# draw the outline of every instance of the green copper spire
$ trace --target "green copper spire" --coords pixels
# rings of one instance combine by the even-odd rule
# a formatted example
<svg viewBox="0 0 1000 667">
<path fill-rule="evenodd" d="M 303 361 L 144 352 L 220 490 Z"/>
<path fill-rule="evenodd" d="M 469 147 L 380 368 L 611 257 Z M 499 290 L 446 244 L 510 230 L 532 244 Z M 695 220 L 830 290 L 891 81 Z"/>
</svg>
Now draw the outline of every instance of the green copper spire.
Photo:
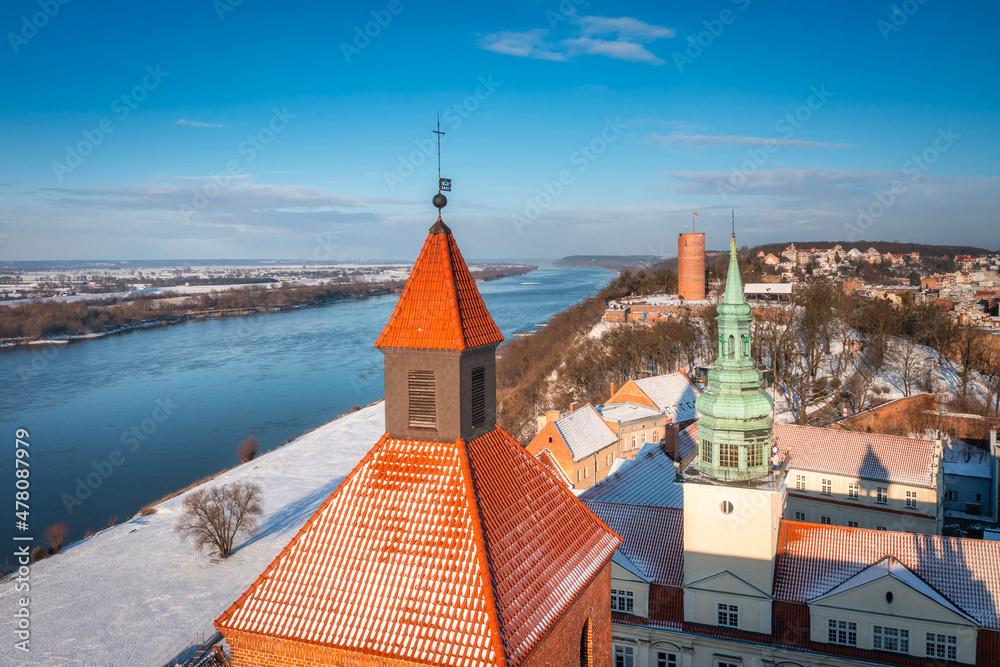
<svg viewBox="0 0 1000 667">
<path fill-rule="evenodd" d="M 751 309 L 745 299 L 738 261 L 735 234 L 731 241 L 731 253 L 724 297 L 718 308 L 718 355 L 713 369 L 709 371 L 707 390 L 697 399 L 696 406 L 699 412 L 698 429 L 700 444 L 700 469 L 703 474 L 722 480 L 750 480 L 767 476 L 770 472 L 770 465 L 773 398 L 762 389 L 762 376 L 751 356 Z"/>
</svg>

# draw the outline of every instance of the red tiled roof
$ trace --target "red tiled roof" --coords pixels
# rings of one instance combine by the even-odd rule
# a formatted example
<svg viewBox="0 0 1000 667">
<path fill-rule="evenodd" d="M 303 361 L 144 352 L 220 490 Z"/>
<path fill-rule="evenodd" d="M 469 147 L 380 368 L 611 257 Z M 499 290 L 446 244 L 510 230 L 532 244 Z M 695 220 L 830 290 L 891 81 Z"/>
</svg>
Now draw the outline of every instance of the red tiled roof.
<svg viewBox="0 0 1000 667">
<path fill-rule="evenodd" d="M 934 480 L 934 441 L 871 433 L 854 432 L 788 424 L 774 424 L 774 439 L 782 456 L 791 449 L 790 468 L 858 477 L 865 479 L 932 488 Z"/>
<path fill-rule="evenodd" d="M 554 457 L 552 453 L 549 449 L 541 449 L 535 456 L 536 460 L 551 474 L 559 480 L 563 482 L 567 487 L 572 488 L 573 486 L 569 479 L 559 465 L 558 461 Z"/>
<path fill-rule="evenodd" d="M 442 665 L 516 665 L 613 553 L 620 540 L 501 429 L 496 429 L 466 444 L 402 440 L 383 437 L 248 590 L 216 622 L 217 627 L 331 646 L 365 653 Z"/>
<path fill-rule="evenodd" d="M 623 539 L 618 552 L 627 558 L 654 584 L 679 587 L 683 585 L 683 509 L 591 501 L 584 504 Z"/>
<path fill-rule="evenodd" d="M 935 590 L 987 628 L 1000 629 L 998 605 L 1000 598 L 1000 543 L 980 540 L 840 527 L 782 520 L 775 572 L 774 596 L 777 600 L 804 603 L 827 592 L 887 556 L 893 556 Z"/>
<path fill-rule="evenodd" d="M 375 347 L 388 347 L 460 350 L 503 341 L 503 337 L 490 315 L 448 227 L 439 220 L 432 228 L 416 261 L 403 292 L 386 326 L 375 343 Z"/>
</svg>

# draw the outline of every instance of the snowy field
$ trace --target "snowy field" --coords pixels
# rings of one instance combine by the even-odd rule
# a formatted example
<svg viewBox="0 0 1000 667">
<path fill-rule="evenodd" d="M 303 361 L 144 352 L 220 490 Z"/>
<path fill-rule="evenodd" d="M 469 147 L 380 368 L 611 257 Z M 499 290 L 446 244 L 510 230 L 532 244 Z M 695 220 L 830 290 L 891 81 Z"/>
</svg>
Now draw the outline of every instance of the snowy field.
<svg viewBox="0 0 1000 667">
<path fill-rule="evenodd" d="M 382 402 L 330 423 L 278 449 L 217 477 L 209 486 L 243 480 L 257 481 L 263 489 L 265 515 L 258 536 L 242 540 L 230 558 L 216 563 L 206 552 L 196 552 L 190 542 L 183 542 L 173 530 L 185 493 L 158 506 L 155 514 L 135 518 L 68 547 L 63 553 L 30 566 L 30 654 L 15 649 L 14 614 L 21 596 L 10 577 L 0 582 L 0 634 L 5 638 L 0 649 L 0 664 L 57 667 L 157 667 L 168 663 L 195 643 L 196 632 L 201 639 L 215 633 L 212 623 L 251 584 L 385 431 Z"/>
</svg>

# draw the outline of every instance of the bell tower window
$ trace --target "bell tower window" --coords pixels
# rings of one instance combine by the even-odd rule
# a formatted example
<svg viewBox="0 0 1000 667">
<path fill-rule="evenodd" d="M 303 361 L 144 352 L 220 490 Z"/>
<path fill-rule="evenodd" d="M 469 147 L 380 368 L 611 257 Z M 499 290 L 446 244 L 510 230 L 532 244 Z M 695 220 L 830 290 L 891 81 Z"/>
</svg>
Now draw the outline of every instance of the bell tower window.
<svg viewBox="0 0 1000 667">
<path fill-rule="evenodd" d="M 408 423 L 410 428 L 431 429 L 437 429 L 436 410 L 436 384 L 434 371 L 428 370 L 408 370 L 408 400 L 409 416 Z"/>
<path fill-rule="evenodd" d="M 735 355 L 735 337 L 732 335 L 729 336 L 729 341 L 728 356 L 732 359 Z"/>
<path fill-rule="evenodd" d="M 471 374 L 471 412 L 472 426 L 475 427 L 481 426 L 485 421 L 486 417 L 486 397 L 485 374 L 485 366 L 480 366 L 472 369 Z"/>
</svg>

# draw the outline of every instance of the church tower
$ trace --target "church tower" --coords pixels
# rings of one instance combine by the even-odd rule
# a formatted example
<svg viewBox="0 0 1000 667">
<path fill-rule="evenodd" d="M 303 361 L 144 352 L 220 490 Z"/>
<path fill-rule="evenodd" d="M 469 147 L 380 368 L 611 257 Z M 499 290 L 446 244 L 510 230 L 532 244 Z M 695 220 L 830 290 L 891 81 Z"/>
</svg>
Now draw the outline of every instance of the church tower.
<svg viewBox="0 0 1000 667">
<path fill-rule="evenodd" d="M 773 398 L 762 389 L 762 375 L 751 356 L 751 309 L 745 299 L 737 257 L 735 233 L 731 240 L 731 251 L 724 297 L 718 308 L 718 355 L 715 361 L 715 368 L 709 371 L 707 389 L 697 400 L 700 458 L 699 468 L 702 474 L 721 480 L 751 480 L 770 475 Z"/>
<path fill-rule="evenodd" d="M 696 400 L 699 461 L 682 472 L 684 499 L 684 621 L 708 626 L 724 624 L 726 628 L 766 634 L 771 633 L 771 609 L 775 558 L 781 518 L 787 496 L 782 469 L 771 469 L 772 399 L 762 388 L 762 377 L 751 355 L 751 309 L 744 297 L 734 233 L 730 245 L 730 258 L 724 298 L 718 307 L 718 357 L 709 373 L 707 390 Z"/>
<path fill-rule="evenodd" d="M 622 540 L 495 422 L 495 348 L 504 339 L 486 307 L 448 226 L 439 217 L 428 235 L 393 314 L 376 343 L 385 358 L 385 433 L 254 583 L 214 624 L 230 644 L 232 667 L 348 665 L 502 667 L 611 667 L 611 557 Z M 433 202 L 440 209 L 448 202 L 439 191 Z"/>
</svg>

